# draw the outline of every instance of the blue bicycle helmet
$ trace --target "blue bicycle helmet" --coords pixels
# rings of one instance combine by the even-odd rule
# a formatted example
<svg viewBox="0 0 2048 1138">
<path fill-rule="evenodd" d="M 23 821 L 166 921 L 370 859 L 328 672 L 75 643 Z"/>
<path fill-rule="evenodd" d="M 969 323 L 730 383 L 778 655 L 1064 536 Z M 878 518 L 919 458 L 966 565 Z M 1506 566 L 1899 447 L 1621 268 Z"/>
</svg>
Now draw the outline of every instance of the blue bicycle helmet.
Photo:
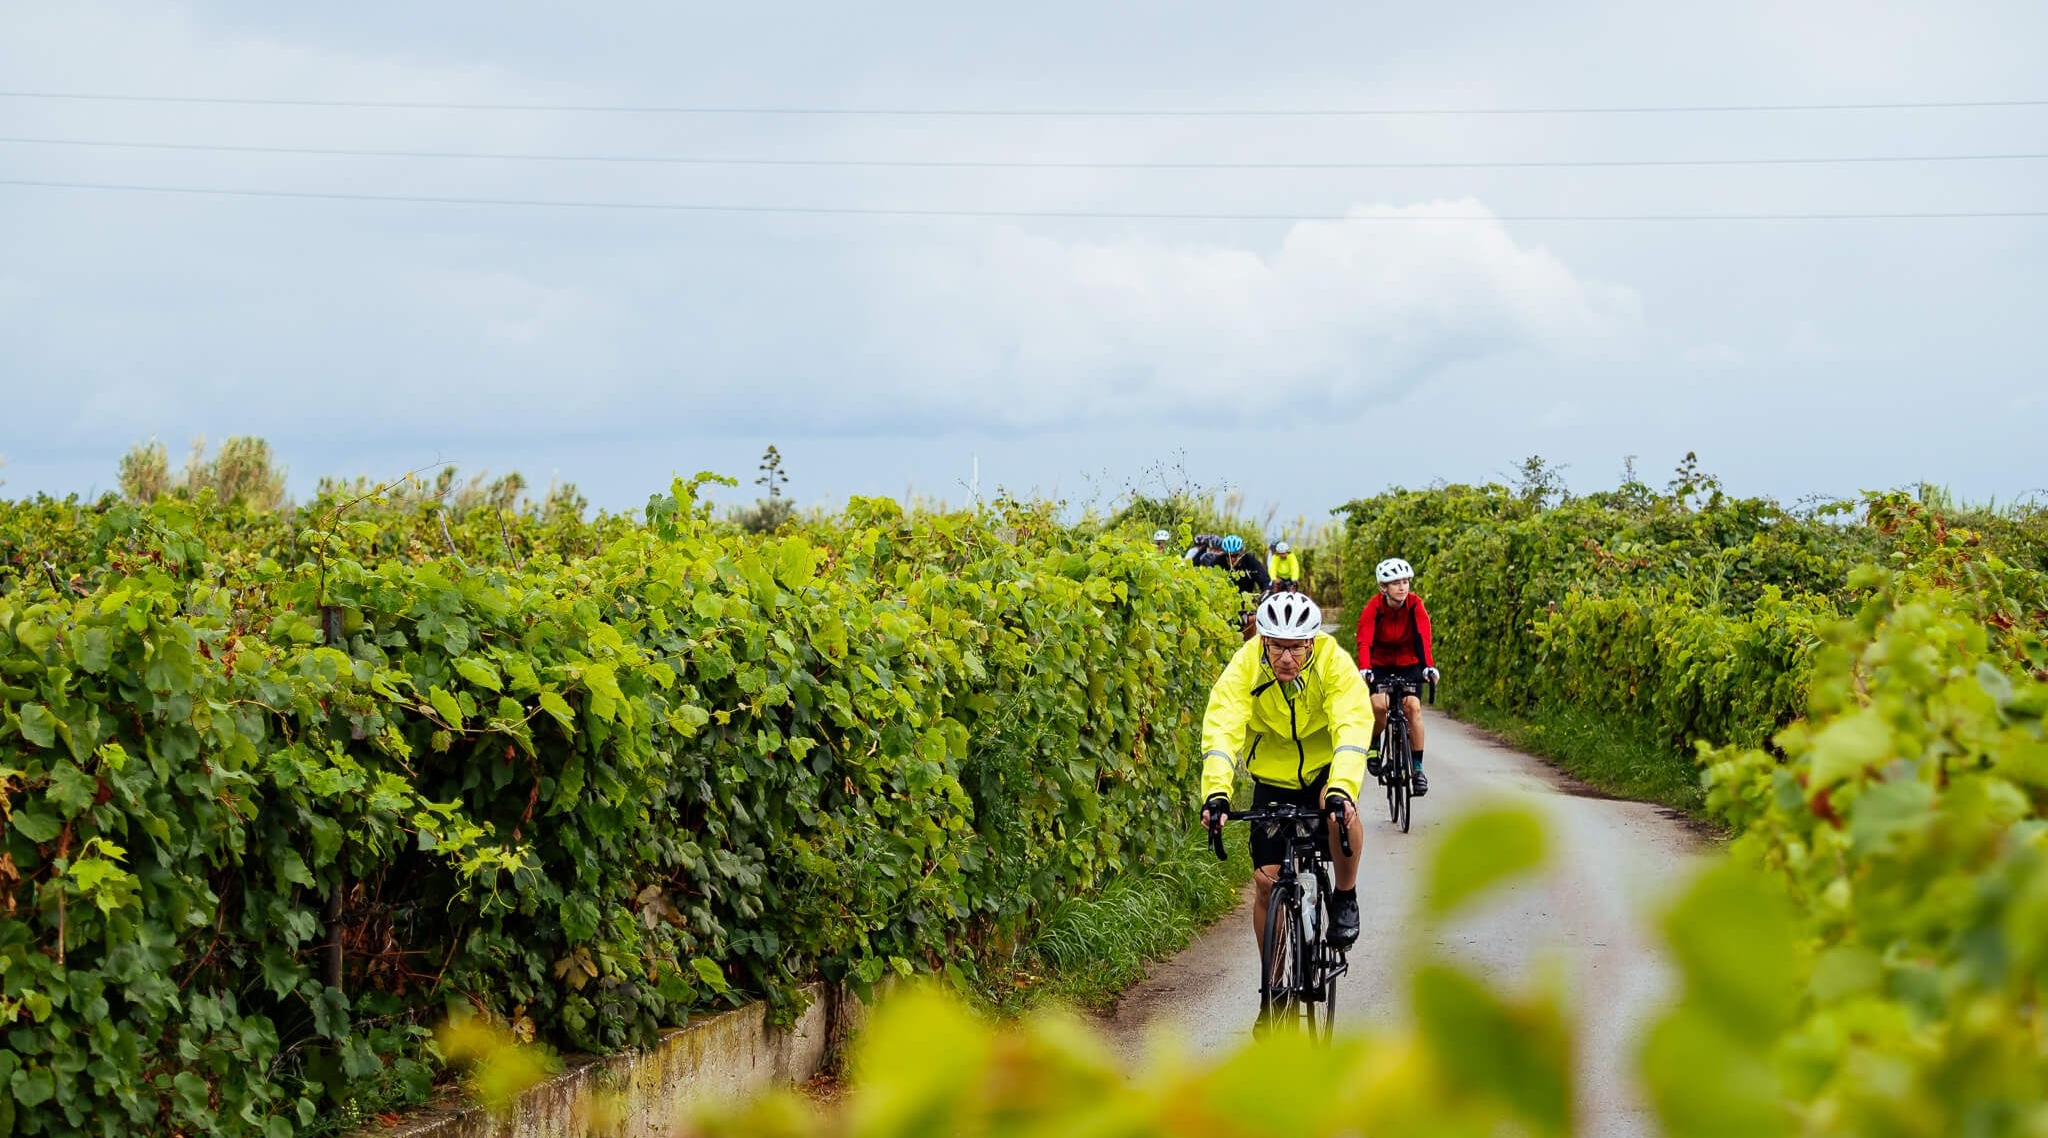
<svg viewBox="0 0 2048 1138">
<path fill-rule="evenodd" d="M 1233 554 L 1242 552 L 1244 548 L 1244 543 L 1241 537 L 1235 534 L 1231 534 L 1224 537 L 1222 543 L 1222 548 L 1224 552 Z"/>
</svg>

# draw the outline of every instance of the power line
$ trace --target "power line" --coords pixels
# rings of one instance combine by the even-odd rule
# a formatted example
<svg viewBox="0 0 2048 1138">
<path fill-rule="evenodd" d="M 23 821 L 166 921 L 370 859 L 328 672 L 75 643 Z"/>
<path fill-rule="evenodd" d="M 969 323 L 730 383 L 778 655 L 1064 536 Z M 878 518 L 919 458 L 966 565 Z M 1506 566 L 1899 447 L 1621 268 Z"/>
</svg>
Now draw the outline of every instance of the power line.
<svg viewBox="0 0 2048 1138">
<path fill-rule="evenodd" d="M 182 143 L 30 137 L 0 137 L 0 144 L 190 152 L 316 156 L 633 164 L 727 167 L 1146 170 L 1371 170 L 1721 167 L 2018 161 L 2048 159 L 2048 152 L 1753 158 L 1355 162 L 1082 161 L 936 159 L 862 159 L 570 154 L 406 150 Z"/>
<path fill-rule="evenodd" d="M 2048 210 L 1698 214 L 1353 215 L 1201 212 L 953 209 L 939 208 L 794 206 L 492 198 L 313 191 L 262 190 L 14 179 L 0 179 L 0 186 L 198 196 L 501 207 L 701 213 L 926 218 L 1416 223 L 1463 222 L 1712 222 L 2007 219 L 2048 218 Z"/>
<path fill-rule="evenodd" d="M 1179 118 L 1262 117 L 1383 117 L 1824 112 L 2019 108 L 2048 106 L 2048 99 L 1826 103 L 1427 108 L 946 108 L 688 104 L 679 105 L 422 102 L 250 97 L 218 97 L 0 90 L 0 98 L 99 102 L 363 109 L 715 115 L 931 117 L 1156 117 Z"/>
</svg>

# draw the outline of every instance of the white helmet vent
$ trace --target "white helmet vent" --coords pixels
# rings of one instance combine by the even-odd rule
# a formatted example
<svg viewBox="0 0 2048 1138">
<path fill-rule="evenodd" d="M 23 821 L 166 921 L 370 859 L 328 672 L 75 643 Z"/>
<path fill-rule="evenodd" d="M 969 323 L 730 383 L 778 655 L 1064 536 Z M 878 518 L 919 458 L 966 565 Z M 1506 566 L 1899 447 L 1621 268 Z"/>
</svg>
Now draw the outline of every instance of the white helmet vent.
<svg viewBox="0 0 2048 1138">
<path fill-rule="evenodd" d="M 1264 599 L 1256 611 L 1256 629 L 1261 636 L 1282 639 L 1311 639 L 1322 631 L 1322 617 L 1319 608 L 1314 601 L 1304 594 L 1296 592 L 1277 592 Z"/>
</svg>

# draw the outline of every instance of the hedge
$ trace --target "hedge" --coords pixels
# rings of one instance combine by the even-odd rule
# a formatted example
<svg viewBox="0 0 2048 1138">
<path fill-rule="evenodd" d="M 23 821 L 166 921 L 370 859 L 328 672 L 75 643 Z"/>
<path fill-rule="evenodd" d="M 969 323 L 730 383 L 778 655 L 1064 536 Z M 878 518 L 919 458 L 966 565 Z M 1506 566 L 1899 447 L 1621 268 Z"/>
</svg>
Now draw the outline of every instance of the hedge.
<svg viewBox="0 0 2048 1138">
<path fill-rule="evenodd" d="M 1625 718 L 1686 754 L 1697 739 L 1758 745 L 1803 709 L 1806 659 L 1820 628 L 1838 618 L 1844 578 L 1853 559 L 1876 545 L 1867 530 L 1789 514 L 1768 501 L 1658 496 L 1635 483 L 1615 492 L 1548 505 L 1497 485 L 1392 492 L 1346 505 L 1346 577 L 1366 581 L 1379 558 L 1399 555 L 1413 563 L 1436 626 L 1436 652 L 1450 698 L 1523 714 L 1566 705 Z"/>
<path fill-rule="evenodd" d="M 1132 541 L 1078 538 L 1039 508 L 907 517 L 888 500 L 854 500 L 843 516 L 761 539 L 713 523 L 693 483 L 679 482 L 635 524 L 606 519 L 523 544 L 501 518 L 447 519 L 379 506 L 259 519 L 177 500 L 60 511 L 39 503 L 0 516 L 18 571 L 0 583 L 0 1022 L 1 1134 L 285 1134 L 321 1130 L 375 1105 L 424 1095 L 439 1069 L 427 1025 L 465 1009 L 562 1048 L 607 1049 L 640 1043 L 698 1010 L 759 993 L 786 1009 L 813 977 L 871 983 L 890 971 L 972 974 L 981 953 L 1013 942 L 1040 912 L 1155 854 L 1183 828 L 1200 703 L 1232 638 L 1226 585 Z M 20 555 L 44 529 L 62 535 L 68 573 Z"/>
</svg>

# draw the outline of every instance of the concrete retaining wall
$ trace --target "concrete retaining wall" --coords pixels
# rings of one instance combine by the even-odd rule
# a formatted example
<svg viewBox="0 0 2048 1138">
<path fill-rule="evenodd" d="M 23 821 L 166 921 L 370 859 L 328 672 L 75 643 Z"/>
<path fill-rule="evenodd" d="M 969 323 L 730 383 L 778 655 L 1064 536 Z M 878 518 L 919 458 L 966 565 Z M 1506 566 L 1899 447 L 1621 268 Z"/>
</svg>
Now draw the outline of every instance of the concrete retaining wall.
<svg viewBox="0 0 2048 1138">
<path fill-rule="evenodd" d="M 356 1132 L 355 1138 L 672 1138 L 687 1111 L 695 1105 L 745 1096 L 776 1084 L 806 1080 L 832 1060 L 866 1012 L 859 1000 L 836 986 L 815 984 L 806 989 L 811 999 L 807 1011 L 786 1029 L 768 1024 L 766 1004 L 759 1002 L 669 1031 L 650 1049 L 573 1062 L 567 1071 L 528 1090 L 505 1117 L 494 1117 L 474 1104 L 433 1107 L 408 1116 L 396 1126 L 373 1126 Z"/>
</svg>

